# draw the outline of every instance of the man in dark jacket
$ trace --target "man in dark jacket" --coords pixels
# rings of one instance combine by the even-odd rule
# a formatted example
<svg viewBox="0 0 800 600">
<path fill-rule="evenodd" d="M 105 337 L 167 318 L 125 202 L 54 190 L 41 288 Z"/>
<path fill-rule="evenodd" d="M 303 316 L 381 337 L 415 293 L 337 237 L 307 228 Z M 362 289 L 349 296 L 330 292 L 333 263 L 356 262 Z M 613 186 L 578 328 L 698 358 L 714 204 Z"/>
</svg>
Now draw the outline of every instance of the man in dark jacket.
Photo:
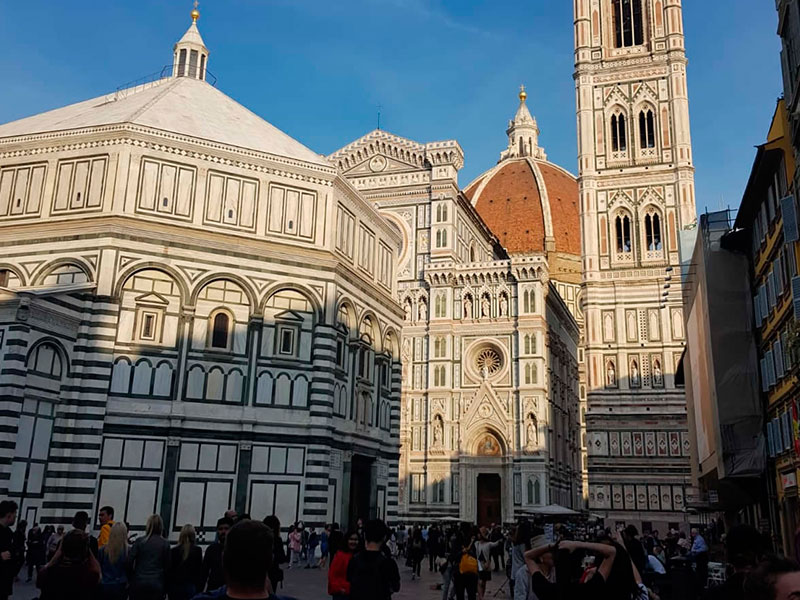
<svg viewBox="0 0 800 600">
<path fill-rule="evenodd" d="M 386 526 L 382 520 L 375 519 L 367 522 L 364 528 L 365 540 L 365 549 L 354 556 L 348 565 L 347 578 L 351 586 L 350 600 L 390 600 L 393 593 L 399 592 L 400 586 L 400 577 L 397 565 L 393 559 L 389 559 L 382 553 L 381 548 L 386 536 Z"/>
<path fill-rule="evenodd" d="M 14 524 L 17 515 L 18 505 L 12 501 L 7 500 L 0 502 L 0 600 L 6 600 L 11 596 L 13 589 L 13 581 L 17 571 L 15 567 L 18 563 L 13 551 L 13 533 L 10 527 Z"/>
<path fill-rule="evenodd" d="M 222 587 L 225 583 L 225 579 L 223 565 L 223 551 L 225 546 L 227 535 L 233 524 L 230 518 L 225 517 L 218 519 L 217 526 L 217 541 L 208 546 L 203 559 L 203 574 L 202 581 L 207 591 L 212 591 Z"/>
<path fill-rule="evenodd" d="M 224 576 L 227 585 L 218 591 L 196 596 L 193 600 L 232 600 L 238 598 L 247 598 L 253 600 L 291 600 L 274 596 L 268 574 L 273 561 L 274 537 L 271 528 L 260 522 L 242 519 L 226 533 L 225 547 L 222 557 Z"/>
</svg>

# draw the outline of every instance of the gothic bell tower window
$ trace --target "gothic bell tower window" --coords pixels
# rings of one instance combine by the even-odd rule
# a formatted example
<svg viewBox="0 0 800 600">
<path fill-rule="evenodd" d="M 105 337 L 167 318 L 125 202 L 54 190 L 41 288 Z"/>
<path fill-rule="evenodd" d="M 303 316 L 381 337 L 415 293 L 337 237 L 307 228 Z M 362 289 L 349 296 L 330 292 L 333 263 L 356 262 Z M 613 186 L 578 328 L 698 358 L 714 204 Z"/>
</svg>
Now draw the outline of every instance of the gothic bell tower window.
<svg viewBox="0 0 800 600">
<path fill-rule="evenodd" d="M 644 31 L 642 5 L 642 0 L 611 0 L 614 24 L 615 44 L 615 48 L 622 48 L 636 46 L 643 44 L 644 40 Z"/>
<path fill-rule="evenodd" d="M 623 153 L 627 151 L 626 122 L 625 115 L 620 113 L 612 115 L 610 124 L 611 126 L 611 137 L 612 151 Z"/>
<path fill-rule="evenodd" d="M 626 214 L 621 214 L 616 217 L 615 222 L 616 243 L 617 255 L 628 255 L 632 252 L 631 231 L 631 222 L 630 217 Z"/>
<path fill-rule="evenodd" d="M 654 116 L 652 110 L 646 109 L 640 112 L 639 117 L 640 147 L 643 149 L 655 148 L 655 129 Z"/>
</svg>

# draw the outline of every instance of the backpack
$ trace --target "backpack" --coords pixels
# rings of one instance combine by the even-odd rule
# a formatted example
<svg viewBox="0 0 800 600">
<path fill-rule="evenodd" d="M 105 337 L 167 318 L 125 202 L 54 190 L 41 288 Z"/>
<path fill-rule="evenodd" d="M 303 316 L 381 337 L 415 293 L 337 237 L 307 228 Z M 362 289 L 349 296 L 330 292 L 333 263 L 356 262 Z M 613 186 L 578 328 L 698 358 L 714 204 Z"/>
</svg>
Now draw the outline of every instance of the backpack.
<svg viewBox="0 0 800 600">
<path fill-rule="evenodd" d="M 478 563 L 476 557 L 472 555 L 473 549 L 472 545 L 468 550 L 463 553 L 459 562 L 459 574 L 478 574 Z"/>
</svg>

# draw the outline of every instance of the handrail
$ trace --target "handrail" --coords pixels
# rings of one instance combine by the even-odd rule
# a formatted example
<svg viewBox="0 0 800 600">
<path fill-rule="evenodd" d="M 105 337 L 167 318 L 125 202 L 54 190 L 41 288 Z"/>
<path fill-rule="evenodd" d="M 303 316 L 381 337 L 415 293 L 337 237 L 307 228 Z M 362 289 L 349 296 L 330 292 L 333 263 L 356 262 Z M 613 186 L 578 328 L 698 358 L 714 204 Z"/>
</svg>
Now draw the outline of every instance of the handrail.
<svg viewBox="0 0 800 600">
<path fill-rule="evenodd" d="M 172 76 L 175 64 L 167 64 L 158 71 L 144 76 L 121 85 L 116 88 L 114 95 L 114 100 L 127 96 L 126 92 L 130 93 L 149 84 Z M 217 77 L 206 69 L 204 73 L 204 80 L 214 87 L 217 82 Z"/>
</svg>

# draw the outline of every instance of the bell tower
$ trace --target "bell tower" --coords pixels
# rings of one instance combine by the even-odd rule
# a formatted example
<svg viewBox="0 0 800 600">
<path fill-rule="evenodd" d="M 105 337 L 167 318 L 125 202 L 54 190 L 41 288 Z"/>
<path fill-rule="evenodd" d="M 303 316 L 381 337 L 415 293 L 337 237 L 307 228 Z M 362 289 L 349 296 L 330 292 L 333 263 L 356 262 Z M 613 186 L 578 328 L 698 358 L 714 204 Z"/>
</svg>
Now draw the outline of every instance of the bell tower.
<svg viewBox="0 0 800 600">
<path fill-rule="evenodd" d="M 583 305 L 586 322 L 587 433 L 590 510 L 632 524 L 648 523 L 664 532 L 670 523 L 681 523 L 690 479 L 686 411 L 681 364 L 685 343 L 679 275 L 681 233 L 695 224 L 694 174 L 689 119 L 681 0 L 576 0 L 574 17 L 583 288 Z"/>
</svg>

